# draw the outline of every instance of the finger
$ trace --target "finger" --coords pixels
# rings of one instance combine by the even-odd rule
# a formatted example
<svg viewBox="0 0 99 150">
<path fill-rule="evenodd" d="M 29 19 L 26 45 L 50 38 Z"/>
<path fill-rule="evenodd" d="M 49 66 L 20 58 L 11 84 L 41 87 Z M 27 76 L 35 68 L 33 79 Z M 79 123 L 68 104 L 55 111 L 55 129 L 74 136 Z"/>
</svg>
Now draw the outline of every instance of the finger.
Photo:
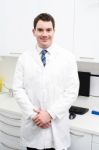
<svg viewBox="0 0 99 150">
<path fill-rule="evenodd" d="M 52 125 L 49 123 L 45 123 L 47 124 L 43 124 L 42 127 L 43 128 L 48 128 Z"/>
<path fill-rule="evenodd" d="M 34 112 L 39 113 L 41 111 L 34 109 L 33 110 Z"/>
<path fill-rule="evenodd" d="M 33 118 L 34 123 L 39 124 L 37 123 L 41 123 L 41 121 L 39 119 L 35 118 L 34 120 Z"/>
<path fill-rule="evenodd" d="M 34 115 L 33 121 L 38 121 L 39 119 L 39 115 L 38 113 L 35 117 Z"/>
<path fill-rule="evenodd" d="M 43 124 L 39 122 L 35 124 L 37 125 L 37 126 L 42 128 L 43 126 Z"/>
</svg>

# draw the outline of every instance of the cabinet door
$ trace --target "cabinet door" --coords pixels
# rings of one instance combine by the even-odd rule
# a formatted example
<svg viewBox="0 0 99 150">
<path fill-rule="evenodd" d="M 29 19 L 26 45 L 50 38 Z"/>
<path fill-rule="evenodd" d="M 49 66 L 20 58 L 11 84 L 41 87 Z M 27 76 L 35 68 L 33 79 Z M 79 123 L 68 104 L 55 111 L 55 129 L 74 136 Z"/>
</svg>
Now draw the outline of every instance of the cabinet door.
<svg viewBox="0 0 99 150">
<path fill-rule="evenodd" d="M 67 150 L 91 150 L 91 142 L 92 136 L 89 134 L 85 134 L 87 133 L 80 132 L 73 130 L 71 132 L 71 147 Z"/>
<path fill-rule="evenodd" d="M 93 143 L 92 146 L 92 150 L 99 150 L 99 144 L 97 143 Z"/>
<path fill-rule="evenodd" d="M 41 12 L 47 12 L 54 16 L 56 24 L 55 22 L 55 24 L 56 28 L 55 26 L 55 41 L 63 47 L 72 51 L 73 45 L 73 31 L 74 27 L 73 29 L 74 21 L 74 5 L 75 1 L 73 0 L 61 0 L 63 1 L 59 0 L 58 1 L 56 0 L 43 0 L 39 1 L 40 8 L 39 6 L 40 13 Z"/>
<path fill-rule="evenodd" d="M 99 136 L 97 135 L 93 135 L 92 146 L 92 150 L 99 150 Z"/>
<path fill-rule="evenodd" d="M 0 34 L 0 39 L 2 38 L 2 44 L 0 41 L 0 55 L 11 55 L 18 54 L 28 49 L 32 49 L 33 41 L 34 41 L 32 33 L 33 19 L 36 14 L 38 11 L 38 0 L 31 0 L 27 1 L 21 0 L 22 1 L 16 0 L 4 0 L 0 0 L 0 3 L 2 8 L 0 11 L 1 12 L 0 17 L 1 20 L 0 29 L 1 32 L 0 33 L 2 33 L 2 37 L 1 36 Z"/>
<path fill-rule="evenodd" d="M 74 40 L 74 52 L 79 59 L 80 57 L 80 60 L 89 60 L 89 62 L 92 61 L 92 62 L 96 60 L 96 61 L 99 60 L 99 1 L 95 0 L 75 0 L 75 23 Z"/>
</svg>

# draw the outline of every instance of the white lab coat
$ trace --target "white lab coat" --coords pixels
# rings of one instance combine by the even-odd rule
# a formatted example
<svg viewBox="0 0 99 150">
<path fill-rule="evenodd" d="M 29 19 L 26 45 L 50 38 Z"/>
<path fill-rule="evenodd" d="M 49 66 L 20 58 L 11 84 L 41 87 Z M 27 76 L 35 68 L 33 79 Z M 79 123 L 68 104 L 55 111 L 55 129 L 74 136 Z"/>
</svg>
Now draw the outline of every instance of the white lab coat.
<svg viewBox="0 0 99 150">
<path fill-rule="evenodd" d="M 78 93 L 79 83 L 77 71 L 77 67 L 74 56 L 68 51 L 55 45 L 52 45 L 48 50 L 48 58 L 46 66 L 44 68 L 41 61 L 39 52 L 35 48 L 32 50 L 24 52 L 20 57 L 17 63 L 16 68 L 14 80 L 14 85 L 13 87 L 16 99 L 18 103 L 22 109 L 23 113 L 23 120 L 21 133 L 22 137 L 22 142 L 24 146 L 28 147 L 32 147 L 40 149 L 53 147 L 57 150 L 67 150 L 67 148 L 70 144 L 69 126 L 68 111 L 68 110 L 72 103 L 76 100 Z M 44 129 L 38 127 L 33 123 L 32 118 L 37 114 L 33 111 L 33 107 L 34 108 L 38 110 L 41 109 L 46 110 L 50 113 L 53 118 L 51 125 L 51 127 Z"/>
</svg>

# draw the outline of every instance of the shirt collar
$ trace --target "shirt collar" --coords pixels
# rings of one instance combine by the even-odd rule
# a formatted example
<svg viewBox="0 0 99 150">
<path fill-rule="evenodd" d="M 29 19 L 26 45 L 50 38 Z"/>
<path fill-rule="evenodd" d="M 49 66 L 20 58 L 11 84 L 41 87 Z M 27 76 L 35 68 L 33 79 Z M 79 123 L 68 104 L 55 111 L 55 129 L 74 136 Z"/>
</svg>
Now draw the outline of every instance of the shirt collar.
<svg viewBox="0 0 99 150">
<path fill-rule="evenodd" d="M 37 45 L 36 44 L 36 49 L 39 54 L 41 54 L 42 48 L 41 48 Z M 50 46 L 50 47 L 46 49 L 48 54 L 51 54 L 52 52 L 52 46 Z"/>
</svg>

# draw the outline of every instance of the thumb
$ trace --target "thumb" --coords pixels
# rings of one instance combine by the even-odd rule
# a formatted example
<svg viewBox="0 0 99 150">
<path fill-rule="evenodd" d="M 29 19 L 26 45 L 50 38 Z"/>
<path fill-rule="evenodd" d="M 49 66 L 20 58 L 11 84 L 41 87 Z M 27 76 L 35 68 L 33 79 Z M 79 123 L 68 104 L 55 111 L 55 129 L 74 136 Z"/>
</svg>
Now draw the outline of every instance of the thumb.
<svg viewBox="0 0 99 150">
<path fill-rule="evenodd" d="M 40 111 L 35 109 L 33 109 L 34 112 L 39 113 L 40 113 Z"/>
</svg>

